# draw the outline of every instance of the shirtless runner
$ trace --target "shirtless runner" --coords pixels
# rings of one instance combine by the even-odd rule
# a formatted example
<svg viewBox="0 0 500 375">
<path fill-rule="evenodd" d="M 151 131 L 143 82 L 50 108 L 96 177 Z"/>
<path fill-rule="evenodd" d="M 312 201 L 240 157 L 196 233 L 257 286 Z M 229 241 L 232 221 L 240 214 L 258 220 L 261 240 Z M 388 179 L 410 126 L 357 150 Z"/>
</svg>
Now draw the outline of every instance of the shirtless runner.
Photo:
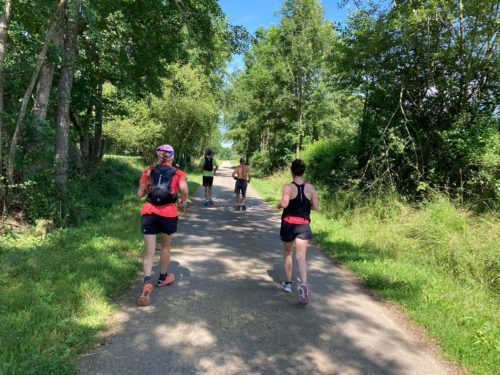
<svg viewBox="0 0 500 375">
<path fill-rule="evenodd" d="M 250 170 L 246 162 L 245 158 L 240 158 L 240 165 L 234 168 L 232 175 L 232 177 L 236 180 L 235 185 L 236 202 L 238 206 L 238 211 L 246 210 L 246 196 L 247 184 L 250 182 L 251 176 Z"/>
</svg>

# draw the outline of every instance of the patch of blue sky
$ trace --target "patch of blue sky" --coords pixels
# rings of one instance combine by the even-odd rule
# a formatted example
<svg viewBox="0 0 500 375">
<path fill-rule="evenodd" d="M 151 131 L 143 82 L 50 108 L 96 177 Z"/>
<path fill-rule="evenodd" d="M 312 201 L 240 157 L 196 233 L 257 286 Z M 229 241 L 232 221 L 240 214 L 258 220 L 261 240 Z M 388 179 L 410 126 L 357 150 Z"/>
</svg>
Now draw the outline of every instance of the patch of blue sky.
<svg viewBox="0 0 500 375">
<path fill-rule="evenodd" d="M 278 25 L 280 21 L 280 17 L 279 12 L 283 2 L 282 0 L 218 0 L 223 11 L 227 16 L 230 24 L 243 26 L 253 35 L 260 26 L 267 28 L 273 25 Z M 349 11 L 349 7 L 339 7 L 340 0 L 322 0 L 321 2 L 324 9 L 325 19 L 339 23 L 347 19 Z M 228 64 L 227 69 L 229 73 L 235 70 L 243 67 L 243 55 L 234 55 L 232 59 Z"/>
</svg>

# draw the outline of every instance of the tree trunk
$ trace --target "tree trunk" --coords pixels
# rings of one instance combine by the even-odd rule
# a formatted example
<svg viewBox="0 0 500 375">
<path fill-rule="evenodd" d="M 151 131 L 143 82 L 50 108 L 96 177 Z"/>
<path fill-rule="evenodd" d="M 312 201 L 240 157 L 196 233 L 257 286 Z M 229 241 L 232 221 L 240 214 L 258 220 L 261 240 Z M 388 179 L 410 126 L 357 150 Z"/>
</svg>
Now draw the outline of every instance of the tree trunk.
<svg viewBox="0 0 500 375">
<path fill-rule="evenodd" d="M 71 110 L 70 113 L 70 118 L 76 130 L 79 135 L 79 145 L 80 151 L 79 155 L 78 164 L 81 168 L 86 168 L 90 161 L 92 157 L 91 150 L 91 145 L 89 131 L 89 125 L 82 122 L 82 121 L 78 115 L 75 111 Z M 88 119 L 92 119 L 93 106 L 89 105 L 87 109 L 86 118 Z"/>
<path fill-rule="evenodd" d="M 40 154 L 37 150 L 42 152 L 42 157 L 31 159 L 29 163 L 29 175 L 35 174 L 39 171 L 44 170 L 52 165 L 51 158 L 46 157 L 53 152 L 53 142 L 51 142 L 45 137 L 47 126 L 45 123 L 55 70 L 55 64 L 46 60 L 41 70 L 40 77 L 37 84 L 32 112 L 33 118 L 31 125 L 33 132 L 33 141 L 28 144 L 26 149 L 28 155 L 33 155 Z M 59 47 L 62 45 L 62 37 L 60 29 L 52 42 Z"/>
<path fill-rule="evenodd" d="M 99 84 L 97 88 L 97 98 L 95 106 L 95 125 L 93 146 L 92 161 L 94 163 L 98 163 L 102 158 L 101 154 L 102 150 L 102 124 L 103 120 L 102 95 L 102 84 Z"/>
<path fill-rule="evenodd" d="M 299 105 L 298 112 L 299 112 L 298 121 L 297 141 L 296 146 L 296 159 L 300 158 L 300 153 L 302 144 L 303 124 L 303 114 L 301 105 Z"/>
<path fill-rule="evenodd" d="M 57 29 L 58 20 L 62 11 L 65 7 L 66 0 L 60 0 L 57 10 L 51 21 L 45 42 L 40 53 L 28 87 L 25 92 L 21 105 L 13 137 L 12 137 L 6 173 L 8 184 L 14 184 L 15 157 L 17 145 L 20 138 L 22 127 L 26 113 L 28 103 L 31 96 L 42 66 L 45 60 L 49 44 L 53 37 Z"/>
<path fill-rule="evenodd" d="M 54 73 L 55 68 L 54 64 L 49 62 L 45 62 L 42 68 L 39 81 L 38 80 L 37 88 L 35 93 L 34 102 L 32 113 L 35 119 L 39 121 L 44 121 L 46 117 L 48 104 Z"/>
<path fill-rule="evenodd" d="M 34 102 L 32 113 L 36 120 L 44 122 L 46 117 L 52 84 L 54 75 L 55 67 L 54 63 L 46 60 L 42 68 L 36 91 L 35 93 Z M 56 47 L 60 47 L 63 42 L 63 36 L 60 29 L 54 34 L 54 38 L 49 42 L 54 44 Z"/>
<path fill-rule="evenodd" d="M 298 126 L 297 133 L 296 152 L 296 156 L 297 160 L 300 156 L 300 153 L 302 141 L 303 129 L 303 116 L 304 110 L 303 112 L 304 94 L 304 78 L 301 74 L 296 81 L 295 107 L 297 116 Z"/>
<path fill-rule="evenodd" d="M 67 30 L 64 42 L 64 61 L 62 69 L 57 91 L 58 97 L 58 102 L 56 118 L 56 137 L 55 160 L 55 181 L 59 192 L 63 194 L 66 192 L 68 177 L 69 130 L 69 125 L 70 121 L 69 114 L 69 107 L 74 75 L 74 70 L 73 66 L 77 45 L 78 31 L 77 20 L 72 18 L 78 14 L 77 9 L 77 4 L 75 1 L 75 12 L 68 16 L 67 21 Z"/>
<path fill-rule="evenodd" d="M 0 175 L 2 174 L 3 166 L 3 149 L 4 121 L 4 78 L 4 62 L 6 47 L 7 37 L 7 33 L 11 15 L 11 0 L 6 0 L 4 6 L 4 10 L 0 18 Z"/>
</svg>

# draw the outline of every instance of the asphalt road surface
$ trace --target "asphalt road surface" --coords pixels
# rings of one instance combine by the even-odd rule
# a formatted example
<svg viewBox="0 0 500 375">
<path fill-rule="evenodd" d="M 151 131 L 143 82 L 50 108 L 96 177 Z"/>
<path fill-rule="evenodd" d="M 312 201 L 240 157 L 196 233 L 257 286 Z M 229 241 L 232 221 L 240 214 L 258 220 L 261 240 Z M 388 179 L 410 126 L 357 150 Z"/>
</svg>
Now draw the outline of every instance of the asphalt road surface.
<svg viewBox="0 0 500 375">
<path fill-rule="evenodd" d="M 406 320 L 397 310 L 371 296 L 348 271 L 337 265 L 314 244 L 308 251 L 310 302 L 307 306 L 298 305 L 296 291 L 298 271 L 294 260 L 294 290 L 292 294 L 283 293 L 278 285 L 282 275 L 282 246 L 279 236 L 279 213 L 262 200 L 249 185 L 247 211 L 235 211 L 234 184 L 228 168 L 222 168 L 214 183 L 214 207 L 203 207 L 203 188 L 199 189 L 185 217 L 180 221 L 178 231 L 175 235 L 169 271 L 176 275 L 175 285 L 154 289 L 150 307 L 137 307 L 136 303 L 142 284 L 142 276 L 117 300 L 121 310 L 110 318 L 110 330 L 99 346 L 80 358 L 80 374 L 87 374 L 371 374 L 395 375 L 404 374 L 433 375 L 459 373 L 457 369 L 443 361 L 430 344 Z M 158 271 L 155 267 L 154 282 Z"/>
</svg>

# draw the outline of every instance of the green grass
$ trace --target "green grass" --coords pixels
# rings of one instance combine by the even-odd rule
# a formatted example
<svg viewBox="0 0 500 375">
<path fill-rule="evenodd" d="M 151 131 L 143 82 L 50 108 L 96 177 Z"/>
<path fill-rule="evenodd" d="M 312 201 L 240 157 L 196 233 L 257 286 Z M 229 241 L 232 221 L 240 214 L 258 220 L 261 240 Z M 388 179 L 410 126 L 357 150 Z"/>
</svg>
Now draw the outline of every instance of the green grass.
<svg viewBox="0 0 500 375">
<path fill-rule="evenodd" d="M 500 366 L 499 292 L 500 234 L 500 219 L 494 216 L 475 216 L 463 209 L 458 209 L 446 198 L 437 196 L 419 207 L 413 207 L 400 201 L 397 197 L 367 198 L 354 193 L 338 193 L 334 195 L 322 191 L 320 197 L 321 211 L 312 215 L 312 227 L 317 240 L 337 259 L 352 269 L 363 281 L 366 286 L 377 291 L 380 297 L 397 303 L 406 311 L 410 318 L 426 328 L 429 335 L 436 339 L 446 356 L 466 368 L 472 374 L 496 374 Z M 268 201 L 276 202 L 280 197 L 280 186 L 290 179 L 285 172 L 267 179 L 255 179 L 251 182 Z"/>
<path fill-rule="evenodd" d="M 9 230 L 0 237 L 0 286 L 1 292 L 0 315 L 0 374 L 68 374 L 76 371 L 76 356 L 89 348 L 106 326 L 106 319 L 116 309 L 111 299 L 137 276 L 140 265 L 138 259 L 143 250 L 139 211 L 141 203 L 136 197 L 137 184 L 143 165 L 136 158 L 115 158 L 113 162 L 126 176 L 119 180 L 133 182 L 126 186 L 116 187 L 122 190 L 114 204 L 108 205 L 99 218 L 85 221 L 80 226 L 56 231 L 41 236 L 34 227 L 18 233 Z M 199 187 L 201 178 L 190 174 L 188 178 L 191 194 Z M 97 195 L 103 192 L 94 192 L 93 200 L 104 199 Z"/>
</svg>

